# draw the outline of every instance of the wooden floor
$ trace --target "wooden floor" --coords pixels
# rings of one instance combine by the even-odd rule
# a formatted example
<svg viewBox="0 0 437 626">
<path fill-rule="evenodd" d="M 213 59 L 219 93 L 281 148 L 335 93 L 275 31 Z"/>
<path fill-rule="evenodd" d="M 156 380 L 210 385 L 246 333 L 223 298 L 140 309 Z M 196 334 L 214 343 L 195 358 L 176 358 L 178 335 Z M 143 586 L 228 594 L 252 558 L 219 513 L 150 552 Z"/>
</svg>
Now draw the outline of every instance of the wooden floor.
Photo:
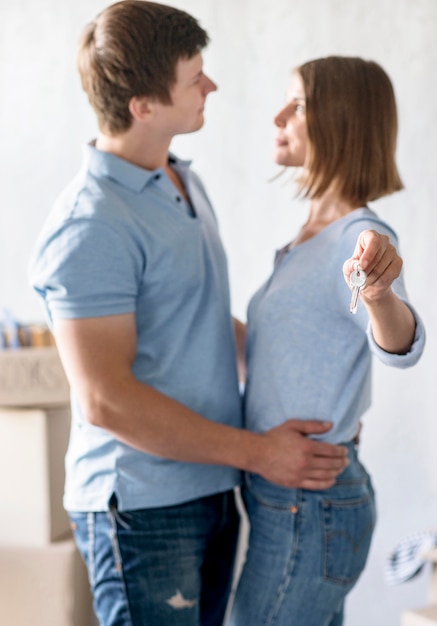
<svg viewBox="0 0 437 626">
<path fill-rule="evenodd" d="M 404 612 L 402 619 L 402 626 L 428 626 L 437 625 L 437 605 L 431 605 L 425 608 L 417 610 Z"/>
</svg>

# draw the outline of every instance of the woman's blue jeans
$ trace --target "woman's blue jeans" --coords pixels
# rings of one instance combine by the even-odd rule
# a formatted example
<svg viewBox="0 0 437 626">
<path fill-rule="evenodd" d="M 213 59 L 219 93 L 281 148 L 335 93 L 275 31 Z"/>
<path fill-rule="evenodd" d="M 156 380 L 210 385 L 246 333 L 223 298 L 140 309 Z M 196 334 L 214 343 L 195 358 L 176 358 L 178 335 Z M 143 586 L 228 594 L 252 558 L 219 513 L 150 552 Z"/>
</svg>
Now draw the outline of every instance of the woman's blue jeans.
<svg viewBox="0 0 437 626">
<path fill-rule="evenodd" d="M 222 626 L 231 585 L 239 522 L 233 491 L 170 507 L 123 512 L 117 510 L 115 498 L 109 512 L 69 513 L 76 541 L 87 565 L 96 614 L 102 626 Z"/>
<path fill-rule="evenodd" d="M 318 492 L 277 487 L 254 475 L 247 475 L 243 495 L 251 527 L 247 554 L 231 614 L 230 626 L 341 626 L 343 622 L 343 610 L 345 597 L 355 584 L 365 566 L 375 522 L 375 500 L 370 478 L 358 459 L 355 447 L 352 443 L 348 445 L 350 463 L 332 488 Z"/>
</svg>

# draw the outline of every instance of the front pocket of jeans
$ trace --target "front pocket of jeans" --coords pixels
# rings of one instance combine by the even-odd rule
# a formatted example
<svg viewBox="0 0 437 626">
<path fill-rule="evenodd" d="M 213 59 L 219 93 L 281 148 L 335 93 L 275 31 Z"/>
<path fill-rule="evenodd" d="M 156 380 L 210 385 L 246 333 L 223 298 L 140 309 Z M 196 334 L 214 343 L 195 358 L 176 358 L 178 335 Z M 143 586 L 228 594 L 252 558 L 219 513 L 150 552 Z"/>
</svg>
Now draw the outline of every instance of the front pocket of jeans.
<svg viewBox="0 0 437 626">
<path fill-rule="evenodd" d="M 95 514 L 91 512 L 85 513 L 81 513 L 69 512 L 70 523 L 74 536 L 76 544 L 87 566 L 90 583 L 92 585 L 94 584 L 95 576 Z"/>
<path fill-rule="evenodd" d="M 372 496 L 368 494 L 361 498 L 346 500 L 322 500 L 321 505 L 322 527 L 324 544 L 322 570 L 324 579 L 341 585 L 352 585 L 358 578 L 365 566 L 369 550 L 373 530 L 375 523 L 375 512 Z"/>
<path fill-rule="evenodd" d="M 295 506 L 299 493 L 297 489 L 285 488 L 270 483 L 256 474 L 246 474 L 245 480 L 245 484 L 242 491 L 247 490 L 258 503 L 267 509 L 289 512 L 291 507 Z"/>
</svg>

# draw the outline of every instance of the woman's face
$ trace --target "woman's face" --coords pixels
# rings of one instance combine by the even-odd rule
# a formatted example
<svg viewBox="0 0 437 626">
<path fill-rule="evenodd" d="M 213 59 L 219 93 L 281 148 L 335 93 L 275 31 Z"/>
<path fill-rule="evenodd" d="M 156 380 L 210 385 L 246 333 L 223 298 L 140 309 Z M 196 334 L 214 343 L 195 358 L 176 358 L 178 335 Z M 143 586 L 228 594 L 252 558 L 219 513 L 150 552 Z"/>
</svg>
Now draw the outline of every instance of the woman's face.
<svg viewBox="0 0 437 626">
<path fill-rule="evenodd" d="M 278 113 L 274 118 L 274 122 L 277 128 L 275 140 L 274 159 L 279 165 L 296 167 L 303 166 L 307 150 L 307 132 L 304 88 L 302 79 L 299 73 L 294 72 L 287 94 L 287 103 Z"/>
</svg>

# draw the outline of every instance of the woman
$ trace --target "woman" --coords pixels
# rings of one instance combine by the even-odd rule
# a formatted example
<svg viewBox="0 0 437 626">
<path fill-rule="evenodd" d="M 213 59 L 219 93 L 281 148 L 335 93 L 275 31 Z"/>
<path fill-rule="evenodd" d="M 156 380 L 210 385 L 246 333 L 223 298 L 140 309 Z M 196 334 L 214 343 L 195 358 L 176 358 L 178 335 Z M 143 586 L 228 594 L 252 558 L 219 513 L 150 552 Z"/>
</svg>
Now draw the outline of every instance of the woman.
<svg viewBox="0 0 437 626">
<path fill-rule="evenodd" d="M 408 301 L 403 283 L 395 233 L 366 204 L 403 188 L 395 163 L 397 124 L 396 106 L 391 82 L 379 65 L 358 58 L 330 57 L 305 63 L 294 71 L 285 107 L 275 117 L 276 132 L 275 161 L 282 166 L 302 168 L 298 181 L 300 191 L 310 200 L 309 217 L 293 241 L 277 253 L 273 273 L 249 303 L 247 333 L 247 382 L 245 396 L 246 428 L 260 433 L 291 418 L 331 420 L 333 427 L 321 440 L 348 446 L 349 464 L 330 489 L 320 491 L 277 487 L 256 475 L 247 475 L 242 492 L 251 526 L 247 555 L 231 616 L 231 626 L 341 626 L 345 598 L 365 566 L 375 521 L 374 496 L 370 478 L 358 459 L 356 440 L 361 419 L 370 404 L 371 357 L 373 353 L 385 363 L 399 368 L 414 365 L 423 351 L 425 336 L 422 323 Z M 351 313 L 349 279 L 354 270 L 367 280 L 360 292 L 356 314 Z"/>
</svg>

